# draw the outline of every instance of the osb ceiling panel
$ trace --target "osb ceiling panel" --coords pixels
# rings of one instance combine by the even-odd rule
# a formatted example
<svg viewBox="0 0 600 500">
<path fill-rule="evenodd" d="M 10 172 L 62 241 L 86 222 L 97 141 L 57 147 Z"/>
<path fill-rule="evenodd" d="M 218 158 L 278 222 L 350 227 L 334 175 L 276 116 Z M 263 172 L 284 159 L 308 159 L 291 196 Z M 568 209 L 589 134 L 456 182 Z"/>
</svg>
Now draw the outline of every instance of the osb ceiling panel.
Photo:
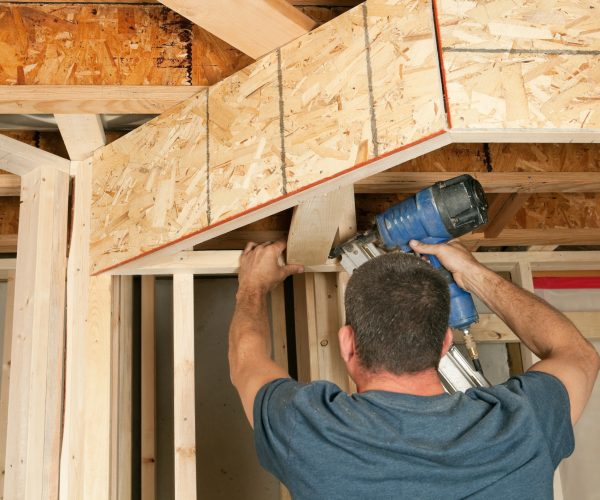
<svg viewBox="0 0 600 500">
<path fill-rule="evenodd" d="M 594 0 L 528 0 L 516 2 L 504 0 L 476 1 L 445 0 L 437 2 L 440 37 L 452 128 L 536 129 L 563 128 L 596 129 L 600 128 L 600 16 L 599 7 Z"/>
<path fill-rule="evenodd" d="M 208 147 L 200 140 L 186 142 L 185 153 L 209 180 L 208 185 L 196 184 L 191 189 L 179 146 L 166 147 L 178 133 L 179 121 L 205 104 L 199 101 L 191 101 L 157 118 L 97 153 L 94 162 L 92 234 L 92 271 L 96 272 L 119 265 L 173 242 L 190 237 L 278 201 L 345 172 L 362 162 L 408 147 L 439 133 L 446 128 L 430 4 L 427 0 L 399 1 L 371 0 L 340 16 L 209 89 L 208 94 L 208 129 L 199 121 L 193 123 L 194 133 L 186 133 L 186 137 L 207 137 Z M 177 207 L 162 206 L 172 214 L 166 227 L 156 215 L 156 206 L 130 212 L 127 205 L 138 196 L 150 196 L 134 190 L 144 190 L 149 176 L 171 182 L 171 189 L 200 199 L 202 191 L 208 201 L 209 220 L 199 212 L 190 214 L 183 224 Z M 107 183 L 107 179 L 121 179 L 125 171 L 129 182 Z M 199 157 L 205 158 L 207 167 L 203 167 Z"/>
</svg>

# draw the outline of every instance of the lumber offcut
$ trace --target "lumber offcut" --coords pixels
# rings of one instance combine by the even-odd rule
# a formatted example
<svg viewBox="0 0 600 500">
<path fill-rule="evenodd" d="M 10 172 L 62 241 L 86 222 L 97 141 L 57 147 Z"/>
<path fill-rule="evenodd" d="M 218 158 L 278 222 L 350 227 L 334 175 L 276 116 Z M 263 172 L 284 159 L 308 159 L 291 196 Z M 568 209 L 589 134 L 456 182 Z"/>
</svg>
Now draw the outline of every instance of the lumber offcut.
<svg viewBox="0 0 600 500">
<path fill-rule="evenodd" d="M 91 253 L 93 273 L 107 270 L 169 245 L 172 253 L 295 205 L 304 199 L 352 182 L 446 144 L 444 115 L 430 2 L 390 2 L 370 0 L 288 44 L 95 153 L 94 164 Z M 366 165 L 357 161 L 360 149 L 367 149 Z M 315 192 L 305 194 L 306 189 L 318 187 Z"/>
</svg>

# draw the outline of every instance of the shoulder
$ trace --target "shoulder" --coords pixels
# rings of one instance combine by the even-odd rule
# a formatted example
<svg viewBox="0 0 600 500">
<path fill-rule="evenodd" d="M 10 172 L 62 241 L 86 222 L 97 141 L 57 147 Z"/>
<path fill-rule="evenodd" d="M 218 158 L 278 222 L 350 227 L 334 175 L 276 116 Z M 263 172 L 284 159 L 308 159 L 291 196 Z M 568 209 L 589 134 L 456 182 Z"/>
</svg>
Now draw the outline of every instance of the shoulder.
<svg viewBox="0 0 600 500">
<path fill-rule="evenodd" d="M 555 466 L 563 458 L 569 455 L 574 449 L 573 429 L 571 424 L 569 395 L 563 383 L 553 375 L 544 372 L 530 371 L 522 375 L 510 378 L 507 382 L 487 388 L 470 389 L 465 393 L 469 398 L 481 401 L 498 408 L 515 424 L 522 426 L 532 425 L 542 433 L 548 445 Z"/>
</svg>

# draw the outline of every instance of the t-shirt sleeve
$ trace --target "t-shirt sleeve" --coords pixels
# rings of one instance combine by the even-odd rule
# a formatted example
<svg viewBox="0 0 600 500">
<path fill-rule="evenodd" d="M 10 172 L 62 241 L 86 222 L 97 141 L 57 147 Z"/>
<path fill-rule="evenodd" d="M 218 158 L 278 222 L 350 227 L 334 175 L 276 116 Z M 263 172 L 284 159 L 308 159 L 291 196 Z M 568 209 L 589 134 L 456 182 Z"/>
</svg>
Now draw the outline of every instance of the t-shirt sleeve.
<svg viewBox="0 0 600 500">
<path fill-rule="evenodd" d="M 546 439 L 554 467 L 557 467 L 561 460 L 569 456 L 574 451 L 574 440 L 573 429 L 570 416 L 570 403 L 568 394 L 562 382 L 554 376 L 544 372 L 530 371 L 522 375 L 509 379 L 504 385 L 513 392 L 523 395 L 530 403 L 539 425 Z"/>
<path fill-rule="evenodd" d="M 290 442 L 296 421 L 296 415 L 294 399 L 302 385 L 292 379 L 287 378 L 272 381 L 263 386 L 258 392 L 254 402 L 253 413 L 255 447 L 260 464 L 280 480 L 285 482 L 285 471 L 288 458 Z"/>
</svg>

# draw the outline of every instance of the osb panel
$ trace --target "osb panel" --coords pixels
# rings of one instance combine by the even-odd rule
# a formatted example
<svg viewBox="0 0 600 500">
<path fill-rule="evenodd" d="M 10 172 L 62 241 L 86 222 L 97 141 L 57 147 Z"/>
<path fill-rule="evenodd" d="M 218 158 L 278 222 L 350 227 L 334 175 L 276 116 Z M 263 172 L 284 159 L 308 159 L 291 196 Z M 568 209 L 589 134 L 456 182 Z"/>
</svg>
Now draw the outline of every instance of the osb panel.
<svg viewBox="0 0 600 500">
<path fill-rule="evenodd" d="M 592 0 L 528 0 L 521 2 L 509 2 L 505 0 L 477 1 L 446 0 L 439 2 L 439 19 L 443 58 L 452 126 L 456 128 L 536 128 L 587 129 L 600 128 L 600 89 L 597 84 L 600 79 L 600 17 Z"/>
<path fill-rule="evenodd" d="M 58 4 L 48 5 L 4 5 L 0 6 L 0 84 L 125 84 L 181 85 L 190 83 L 190 61 L 187 54 L 191 37 L 191 23 L 163 6 L 89 5 Z"/>
<path fill-rule="evenodd" d="M 91 217 L 91 251 L 97 257 L 91 270 L 98 270 L 98 261 L 123 261 L 174 240 L 207 225 L 206 100 L 206 91 L 196 96 L 96 152 L 93 164 L 92 208 Z"/>
<path fill-rule="evenodd" d="M 600 144 L 489 144 L 491 162 L 495 171 L 552 172 L 575 172 L 580 171 L 600 172 Z"/>
<path fill-rule="evenodd" d="M 185 105 L 164 114 L 120 140 L 96 155 L 94 166 L 93 234 L 92 239 L 93 271 L 101 271 L 200 231 L 227 219 L 232 219 L 341 173 L 369 158 L 376 150 L 373 140 L 378 120 L 382 121 L 381 152 L 408 146 L 443 129 L 440 110 L 429 102 L 441 102 L 438 72 L 430 73 L 438 85 L 425 85 L 421 71 L 429 72 L 428 61 L 434 51 L 432 30 L 425 27 L 431 16 L 430 4 L 424 0 L 409 2 L 372 0 L 367 3 L 367 12 L 374 11 L 375 19 L 366 19 L 374 33 L 366 32 L 361 5 L 211 87 L 208 93 L 208 133 L 200 126 L 193 128 L 198 137 L 208 136 L 208 197 L 206 218 L 174 216 L 165 200 L 155 203 L 150 189 L 140 189 L 149 182 L 145 179 L 157 169 L 172 182 L 168 190 L 193 196 L 200 193 L 200 183 L 189 188 L 187 176 L 178 172 L 168 177 L 174 169 L 185 169 L 186 162 L 178 148 L 168 148 L 172 141 L 188 133 L 184 125 L 189 108 Z M 188 157 L 198 159 L 203 155 L 202 145 L 190 141 Z M 426 96 L 420 99 L 412 88 L 397 89 L 406 81 L 421 87 Z M 377 82 L 377 100 L 369 92 L 369 58 L 373 72 L 371 82 Z M 414 24 L 414 29 L 401 28 L 405 17 Z M 421 116 L 416 109 L 422 106 L 424 110 Z"/>
<path fill-rule="evenodd" d="M 279 102 L 279 89 L 277 73 L 277 54 L 273 52 L 252 65 L 210 88 L 209 95 L 209 110 L 210 222 L 230 217 L 282 195 L 284 191 L 283 176 L 281 165 L 281 144 Z"/>
<path fill-rule="evenodd" d="M 359 163 L 358 153 L 361 143 L 370 141 L 372 136 L 370 116 L 366 53 L 364 41 L 364 26 L 362 9 L 358 7 L 281 49 L 281 56 L 284 114 L 283 121 L 286 153 L 285 164 L 287 191 L 291 192 Z M 365 144 L 367 150 L 373 151 L 372 145 Z"/>
<path fill-rule="evenodd" d="M 381 155 L 445 128 L 446 123 L 430 0 L 410 0 L 401 2 L 386 0 L 375 0 L 367 3 L 367 24 L 369 41 L 377 147 L 376 156 Z"/>
<path fill-rule="evenodd" d="M 487 170 L 490 162 L 489 156 L 486 152 L 486 147 L 481 144 L 471 144 L 463 143 L 461 144 L 451 144 L 422 156 L 406 162 L 396 167 L 391 168 L 390 171 L 409 172 L 460 172 L 464 171 L 469 172 L 483 172 Z"/>
<path fill-rule="evenodd" d="M 572 229 L 587 228 L 600 228 L 600 197 L 595 193 L 555 193 L 551 194 L 540 194 L 530 197 L 523 208 L 517 214 L 513 223 L 507 227 L 512 228 L 540 229 L 545 228 L 568 228 Z"/>
</svg>

